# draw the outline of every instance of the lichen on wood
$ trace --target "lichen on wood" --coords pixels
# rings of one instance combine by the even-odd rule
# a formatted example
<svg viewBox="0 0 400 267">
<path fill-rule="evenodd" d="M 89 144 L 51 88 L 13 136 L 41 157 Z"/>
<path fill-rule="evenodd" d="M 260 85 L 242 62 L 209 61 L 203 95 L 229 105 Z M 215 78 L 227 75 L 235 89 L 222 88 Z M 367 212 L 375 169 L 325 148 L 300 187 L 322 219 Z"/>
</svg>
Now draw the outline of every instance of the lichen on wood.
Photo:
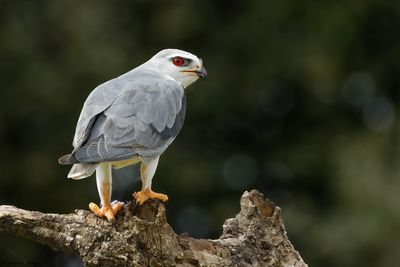
<svg viewBox="0 0 400 267">
<path fill-rule="evenodd" d="M 300 267 L 307 266 L 288 239 L 281 215 L 281 209 L 257 191 L 253 190 L 243 194 L 240 201 L 241 210 L 235 218 L 227 219 L 223 226 L 223 233 L 219 239 L 194 239 L 185 234 L 177 235 L 168 223 L 166 217 L 166 210 L 164 204 L 155 200 L 146 201 L 143 205 L 136 205 L 134 201 L 126 204 L 123 211 L 118 215 L 114 224 L 97 217 L 85 210 L 77 210 L 71 214 L 47 214 L 39 212 L 23 210 L 12 206 L 0 206 L 0 230 L 24 237 L 49 246 L 53 249 L 72 253 L 80 256 L 85 266 L 291 266 Z"/>
</svg>

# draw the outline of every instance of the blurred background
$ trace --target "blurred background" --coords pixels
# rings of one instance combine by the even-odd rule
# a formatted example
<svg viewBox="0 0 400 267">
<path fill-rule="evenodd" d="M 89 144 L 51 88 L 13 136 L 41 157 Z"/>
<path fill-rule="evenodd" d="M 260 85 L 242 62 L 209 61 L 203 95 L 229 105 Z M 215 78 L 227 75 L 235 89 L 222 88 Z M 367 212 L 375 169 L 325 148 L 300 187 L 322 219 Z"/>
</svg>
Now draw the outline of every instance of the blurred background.
<svg viewBox="0 0 400 267">
<path fill-rule="evenodd" d="M 185 124 L 179 136 L 162 157 L 154 181 L 154 190 L 170 195 L 167 211 L 170 223 L 176 232 L 204 238 L 219 238 L 224 220 L 239 212 L 239 199 L 244 191 L 255 188 L 282 207 L 288 236 L 309 266 L 395 266 L 400 264 L 400 119 L 400 2 L 371 0 L 335 1 L 127 1 L 64 0 L 56 1 L 0 1 L 0 78 L 1 82 L 0 113 L 0 203 L 43 212 L 68 213 L 76 209 L 86 209 L 89 202 L 99 200 L 94 178 L 76 181 L 66 179 L 69 167 L 57 165 L 57 159 L 72 149 L 71 144 L 76 123 L 85 97 L 99 84 L 130 70 L 148 59 L 163 48 L 178 48 L 189 51 L 203 58 L 209 76 L 187 89 L 188 106 Z M 11 235 L 0 233 L 0 266 L 8 263 L 21 266 L 81 266 L 80 259 Z M 129 167 L 115 173 L 113 199 L 129 201 L 133 191 L 141 189 L 137 167 Z"/>
</svg>

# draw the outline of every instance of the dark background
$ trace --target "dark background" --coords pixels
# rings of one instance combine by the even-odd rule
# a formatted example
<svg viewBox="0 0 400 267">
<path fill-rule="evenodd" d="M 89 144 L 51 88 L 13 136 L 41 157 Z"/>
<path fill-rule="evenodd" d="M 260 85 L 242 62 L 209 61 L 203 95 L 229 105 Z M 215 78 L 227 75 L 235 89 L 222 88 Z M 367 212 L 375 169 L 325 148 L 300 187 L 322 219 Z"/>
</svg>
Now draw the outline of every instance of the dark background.
<svg viewBox="0 0 400 267">
<path fill-rule="evenodd" d="M 347 1 L 95 1 L 66 0 L 56 1 L 38 1 L 0 1 L 0 204 L 11 204 L 22 208 L 47 212 L 68 213 L 78 208 L 85 209 L 90 201 L 99 202 L 94 177 L 79 181 L 66 180 L 68 167 L 57 165 L 58 157 L 70 151 L 75 125 L 85 97 L 99 84 L 130 70 L 165 48 L 177 48 L 189 51 L 203 58 L 209 76 L 189 88 L 187 118 L 179 136 L 162 157 L 153 184 L 153 190 L 169 194 L 170 200 L 167 207 L 169 222 L 178 233 L 186 232 L 195 237 L 218 238 L 224 220 L 235 215 L 239 208 L 239 199 L 244 190 L 256 188 L 282 207 L 289 238 L 310 266 L 397 266 L 400 262 L 400 127 L 398 113 L 400 101 L 400 1 Z M 17 263 L 21 266 L 81 266 L 78 259 L 49 249 L 36 243 L 0 233 L 0 264 Z M 130 200 L 132 191 L 141 189 L 136 167 L 129 167 L 114 174 L 114 199 Z"/>
</svg>

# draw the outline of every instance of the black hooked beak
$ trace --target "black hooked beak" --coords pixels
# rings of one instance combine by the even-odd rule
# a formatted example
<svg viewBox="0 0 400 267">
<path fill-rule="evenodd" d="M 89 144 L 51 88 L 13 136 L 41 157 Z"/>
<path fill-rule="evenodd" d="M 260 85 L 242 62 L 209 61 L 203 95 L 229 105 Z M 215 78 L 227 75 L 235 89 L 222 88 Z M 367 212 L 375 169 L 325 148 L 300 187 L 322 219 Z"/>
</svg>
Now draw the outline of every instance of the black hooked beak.
<svg viewBox="0 0 400 267">
<path fill-rule="evenodd" d="M 203 78 L 205 78 L 207 76 L 207 72 L 205 68 L 202 66 L 200 69 L 195 71 L 195 73 L 196 73 L 198 77 Z"/>
</svg>

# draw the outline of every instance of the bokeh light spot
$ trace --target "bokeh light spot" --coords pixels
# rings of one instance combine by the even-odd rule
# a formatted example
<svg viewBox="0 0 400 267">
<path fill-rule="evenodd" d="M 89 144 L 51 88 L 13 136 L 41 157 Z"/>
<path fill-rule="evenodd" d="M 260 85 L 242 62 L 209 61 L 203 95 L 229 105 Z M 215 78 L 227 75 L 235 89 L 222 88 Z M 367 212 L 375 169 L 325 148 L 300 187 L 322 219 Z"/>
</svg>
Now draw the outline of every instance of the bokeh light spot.
<svg viewBox="0 0 400 267">
<path fill-rule="evenodd" d="M 360 107 L 373 97 L 375 90 L 376 86 L 374 80 L 370 74 L 363 72 L 357 72 L 351 74 L 346 80 L 343 85 L 342 90 L 342 95 L 345 101 L 356 107 Z"/>
<path fill-rule="evenodd" d="M 375 98 L 365 104 L 363 108 L 363 119 L 368 128 L 376 132 L 386 132 L 391 129 L 394 123 L 395 119 L 395 110 L 393 105 L 387 98 L 383 97 L 378 97 L 380 98 Z"/>
</svg>

